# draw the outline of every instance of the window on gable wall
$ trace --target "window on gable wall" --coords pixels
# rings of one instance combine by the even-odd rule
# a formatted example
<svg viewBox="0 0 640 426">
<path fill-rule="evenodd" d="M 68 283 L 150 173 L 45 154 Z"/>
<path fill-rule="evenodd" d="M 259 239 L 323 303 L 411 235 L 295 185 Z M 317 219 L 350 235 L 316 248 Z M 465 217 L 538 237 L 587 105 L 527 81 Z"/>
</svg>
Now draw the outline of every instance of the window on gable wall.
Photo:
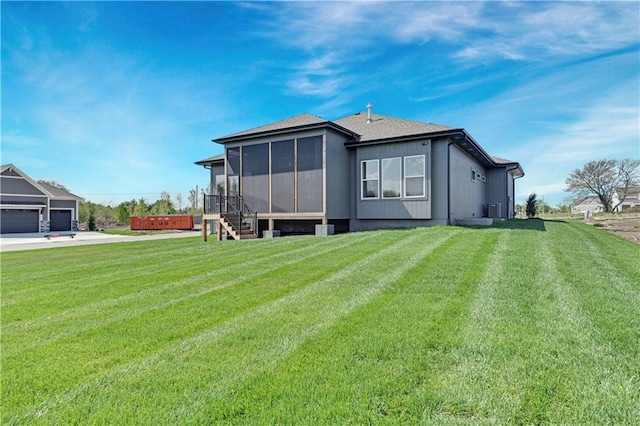
<svg viewBox="0 0 640 426">
<path fill-rule="evenodd" d="M 379 160 L 365 160 L 361 162 L 361 177 L 362 181 L 361 194 L 361 198 L 365 199 L 370 198 L 379 198 Z"/>
</svg>

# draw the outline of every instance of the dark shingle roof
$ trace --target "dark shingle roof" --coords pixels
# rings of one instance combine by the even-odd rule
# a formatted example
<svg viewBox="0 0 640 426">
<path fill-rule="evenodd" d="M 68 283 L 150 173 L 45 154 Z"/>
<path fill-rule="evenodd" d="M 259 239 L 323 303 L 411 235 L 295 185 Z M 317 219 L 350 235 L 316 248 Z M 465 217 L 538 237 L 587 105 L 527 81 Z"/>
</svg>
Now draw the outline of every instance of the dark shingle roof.
<svg viewBox="0 0 640 426">
<path fill-rule="evenodd" d="M 81 197 L 75 195 L 69 192 L 57 187 L 44 182 L 38 182 L 36 183 L 49 193 L 53 199 L 81 199 Z"/>
<path fill-rule="evenodd" d="M 497 165 L 507 166 L 507 169 L 511 171 L 515 177 L 520 177 L 524 176 L 524 172 L 521 166 L 518 162 L 509 160 L 499 157 L 491 156 L 492 161 Z"/>
<path fill-rule="evenodd" d="M 372 114 L 372 122 L 367 124 L 367 113 L 359 112 L 334 121 L 330 121 L 320 117 L 305 113 L 272 123 L 218 138 L 214 141 L 222 143 L 243 138 L 256 136 L 288 130 L 292 130 L 325 125 L 347 132 L 353 133 L 354 138 L 361 142 L 405 137 L 432 133 L 442 131 L 453 130 L 453 128 L 441 125 L 404 119 L 376 114 Z"/>
<path fill-rule="evenodd" d="M 451 130 L 455 129 L 450 127 L 441 125 L 375 114 L 371 114 L 372 121 L 367 124 L 368 116 L 366 112 L 361 112 L 333 121 L 335 123 L 360 135 L 359 141 L 362 142 L 395 138 L 400 138 L 437 132 Z"/>
<path fill-rule="evenodd" d="M 222 154 L 211 157 L 195 162 L 195 164 L 205 166 L 205 165 L 209 165 L 215 163 L 217 163 L 224 164 L 225 154 Z"/>
<path fill-rule="evenodd" d="M 301 128 L 327 123 L 327 120 L 307 113 L 303 113 L 286 119 L 240 132 L 231 134 L 214 140 L 214 141 L 219 142 L 236 139 L 242 137 L 264 134 L 290 129 Z"/>
<path fill-rule="evenodd" d="M 330 121 L 320 117 L 305 113 L 272 123 L 215 139 L 213 142 L 224 143 L 285 132 L 313 128 L 330 127 L 347 135 L 350 139 L 345 144 L 348 148 L 362 144 L 387 143 L 421 137 L 443 136 L 452 135 L 454 142 L 459 144 L 475 158 L 489 166 L 502 165 L 513 171 L 515 176 L 523 176 L 524 172 L 518 163 L 496 157 L 489 156 L 471 137 L 464 129 L 376 114 L 371 114 L 371 122 L 368 122 L 368 112 L 359 112 L 334 121 Z M 213 159 L 219 160 L 215 156 L 195 163 L 201 165 L 209 164 Z"/>
<path fill-rule="evenodd" d="M 517 163 L 517 162 L 502 158 L 501 157 L 491 156 L 492 159 L 495 163 L 500 164 L 513 164 Z"/>
</svg>

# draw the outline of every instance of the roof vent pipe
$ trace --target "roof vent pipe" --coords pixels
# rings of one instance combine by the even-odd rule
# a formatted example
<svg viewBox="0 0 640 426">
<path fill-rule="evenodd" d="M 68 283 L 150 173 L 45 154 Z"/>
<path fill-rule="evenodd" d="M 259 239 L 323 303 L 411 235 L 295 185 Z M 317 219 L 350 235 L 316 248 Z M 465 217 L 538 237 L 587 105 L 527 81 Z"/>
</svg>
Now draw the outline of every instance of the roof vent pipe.
<svg viewBox="0 0 640 426">
<path fill-rule="evenodd" d="M 371 116 L 372 104 L 370 103 L 368 103 L 366 107 L 368 112 L 367 119 L 367 124 L 371 123 L 372 121 Z"/>
</svg>

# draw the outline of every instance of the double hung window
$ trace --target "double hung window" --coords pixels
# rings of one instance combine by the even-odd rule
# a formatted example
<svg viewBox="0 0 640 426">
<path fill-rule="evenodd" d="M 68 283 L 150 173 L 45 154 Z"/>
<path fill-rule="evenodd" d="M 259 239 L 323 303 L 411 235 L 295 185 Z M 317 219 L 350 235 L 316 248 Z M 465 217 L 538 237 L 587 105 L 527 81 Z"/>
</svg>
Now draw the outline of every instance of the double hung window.
<svg viewBox="0 0 640 426">
<path fill-rule="evenodd" d="M 361 162 L 361 175 L 362 179 L 361 198 L 366 199 L 375 199 L 379 198 L 379 160 L 366 160 Z"/>
<path fill-rule="evenodd" d="M 377 199 L 422 198 L 426 197 L 426 166 L 425 155 L 415 155 L 411 156 L 366 160 L 361 161 L 361 199 Z"/>
<path fill-rule="evenodd" d="M 404 192 L 406 198 L 410 198 L 425 197 L 425 155 L 416 155 L 414 156 L 410 156 L 404 157 Z"/>
</svg>

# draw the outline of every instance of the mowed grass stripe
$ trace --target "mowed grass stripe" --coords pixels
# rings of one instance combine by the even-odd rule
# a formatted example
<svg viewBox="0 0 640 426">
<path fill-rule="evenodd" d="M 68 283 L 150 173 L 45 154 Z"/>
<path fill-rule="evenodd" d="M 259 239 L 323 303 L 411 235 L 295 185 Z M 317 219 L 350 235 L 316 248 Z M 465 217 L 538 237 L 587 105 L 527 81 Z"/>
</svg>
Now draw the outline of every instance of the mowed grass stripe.
<svg viewBox="0 0 640 426">
<path fill-rule="evenodd" d="M 501 417 L 508 418 L 508 407 L 518 404 L 517 395 L 496 388 L 493 367 L 495 361 L 495 351 L 500 339 L 500 324 L 505 318 L 502 312 L 502 305 L 509 302 L 503 290 L 506 263 L 504 259 L 509 251 L 514 249 L 513 240 L 517 237 L 511 232 L 501 230 L 497 244 L 489 255 L 484 272 L 480 278 L 464 324 L 459 333 L 460 338 L 457 345 L 449 355 L 451 359 L 450 364 L 434 374 L 422 391 L 434 401 L 429 412 L 425 412 L 425 418 L 438 423 L 451 423 L 477 421 L 493 423 Z M 530 231 L 519 233 L 525 241 Z M 495 402 L 492 397 L 500 401 L 500 407 L 494 407 Z"/>
<path fill-rule="evenodd" d="M 636 261 L 636 269 L 615 268 L 615 262 L 607 260 L 622 254 L 615 254 L 618 247 L 627 248 L 626 241 L 602 232 L 607 238 L 603 244 L 595 244 L 589 236 L 595 229 L 580 223 L 561 229 L 564 231 L 563 238 L 558 241 L 573 241 L 571 245 L 562 245 L 558 243 L 554 246 L 555 254 L 558 259 L 558 267 L 567 282 L 575 288 L 576 293 L 580 298 L 581 304 L 601 330 L 601 334 L 616 348 L 617 352 L 624 353 L 629 360 L 635 360 L 638 371 L 640 371 L 640 317 L 637 313 L 640 305 L 640 281 L 637 270 L 640 266 L 640 245 L 635 245 L 627 258 Z"/>
<path fill-rule="evenodd" d="M 560 271 L 556 256 L 559 250 L 551 248 L 551 241 L 564 242 L 566 238 L 545 238 L 540 241 L 538 254 L 540 258 L 541 272 L 540 282 L 546 284 L 548 292 L 537 306 L 538 314 L 539 343 L 536 348 L 536 369 L 528 374 L 533 376 L 535 387 L 531 386 L 530 399 L 538 401 L 537 408 L 549 422 L 582 424 L 595 422 L 601 424 L 607 423 L 628 424 L 639 418 L 640 396 L 638 378 L 631 375 L 629 367 L 617 357 L 613 347 L 598 325 L 584 308 L 576 289 L 570 285 Z M 531 407 L 523 406 L 519 418 L 527 418 L 532 411 Z M 550 225 L 549 232 L 565 231 L 566 226 Z M 544 389 L 549 398 L 539 399 L 539 388 Z M 584 407 L 581 412 L 575 413 L 572 408 L 578 405 Z"/>
<path fill-rule="evenodd" d="M 306 281 L 326 272 L 321 267 L 317 273 L 309 272 L 305 261 L 321 255 L 333 261 L 337 267 L 350 262 L 350 258 L 344 254 L 354 242 L 366 243 L 378 234 L 370 232 L 361 238 L 345 240 L 349 243 L 327 244 L 327 239 L 309 240 L 309 251 L 314 254 L 302 258 L 303 251 L 298 251 L 299 258 L 289 256 L 289 261 L 274 268 L 286 271 L 274 276 L 283 278 L 290 274 L 291 278 L 282 283 L 260 278 L 275 275 L 267 271 L 257 269 L 253 280 L 244 279 L 243 291 L 230 291 L 225 294 L 206 292 L 211 297 L 201 294 L 196 298 L 176 303 L 165 303 L 178 295 L 166 294 L 164 306 L 115 323 L 107 316 L 102 324 L 60 342 L 48 341 L 48 332 L 55 333 L 56 329 L 41 330 L 42 345 L 12 356 L 3 353 L 3 365 L 12 371 L 14 365 L 21 365 L 23 369 L 15 369 L 15 377 L 11 378 L 14 386 L 5 393 L 5 400 L 10 401 L 13 395 L 35 395 L 42 389 L 52 391 L 69 383 L 100 373 L 121 359 L 137 358 L 200 330 L 225 321 L 270 300 L 304 285 Z M 366 257 L 367 251 L 376 251 L 394 239 L 379 239 L 356 253 Z M 83 329 L 87 318 L 79 317 L 74 324 L 76 328 Z M 60 357 L 60 362 L 52 366 L 46 361 L 51 356 Z M 201 281 L 201 287 L 206 288 L 216 287 L 207 281 Z M 13 334 L 16 341 L 23 337 L 25 332 Z M 140 299 L 141 306 L 148 306 L 149 299 Z M 76 366 L 72 371 L 68 371 L 67 364 L 73 362 Z M 76 350 L 80 347 L 85 348 L 80 353 Z M 25 370 L 29 371 L 29 375 L 21 374 Z M 26 339 L 26 346 L 32 340 Z M 326 255 L 335 251 L 331 256 Z"/>
<path fill-rule="evenodd" d="M 256 270 L 298 253 L 313 252 L 324 246 L 334 245 L 341 246 L 339 237 L 335 242 L 323 241 L 311 246 L 307 243 L 298 245 L 287 250 L 275 248 L 262 252 L 253 246 L 251 251 L 245 249 L 243 253 L 248 256 L 248 260 L 239 262 L 237 256 L 225 259 L 218 257 L 201 257 L 195 253 L 179 255 L 171 253 L 171 258 L 177 260 L 151 266 L 144 258 L 123 257 L 120 264 L 115 265 L 103 274 L 92 273 L 90 281 L 85 283 L 80 289 L 72 287 L 72 292 L 83 292 L 96 286 L 100 287 L 102 298 L 83 296 L 88 303 L 69 306 L 66 302 L 66 290 L 58 292 L 59 298 L 52 298 L 52 294 L 42 294 L 39 298 L 56 313 L 34 316 L 40 312 L 35 309 L 33 303 L 29 303 L 29 313 L 35 317 L 28 319 L 20 317 L 18 321 L 13 321 L 12 312 L 25 312 L 17 307 L 3 310 L 6 329 L 21 328 L 32 328 L 40 324 L 49 324 L 59 318 L 71 318 L 75 316 L 101 312 L 102 308 L 119 306 L 125 302 L 136 302 L 140 299 L 147 299 L 152 295 L 196 282 L 211 284 L 206 279 L 213 277 L 224 277 L 235 274 L 242 274 L 246 270 Z M 63 279 L 57 282 L 58 287 L 67 287 L 67 282 Z M 137 274 L 141 270 L 145 272 Z"/>
<path fill-rule="evenodd" d="M 171 257 L 167 255 L 179 251 L 183 247 L 188 250 L 193 249 L 193 239 L 179 239 L 160 244 L 154 241 L 123 242 L 75 247 L 61 247 L 34 251 L 30 250 L 3 253 L 3 277 L 6 281 L 6 295 L 10 296 L 12 300 L 20 300 L 18 296 L 33 294 L 38 295 L 47 290 L 58 291 L 63 290 L 57 285 L 61 276 L 71 279 L 121 264 L 124 258 L 129 257 L 134 253 L 136 257 L 144 257 L 152 260 L 159 259 L 166 260 Z M 41 263 L 33 260 L 42 257 L 47 258 L 47 263 Z M 24 283 L 34 283 L 39 281 L 38 285 L 24 285 Z M 20 278 L 15 282 L 14 277 Z M 49 266 L 56 265 L 55 269 Z"/>
<path fill-rule="evenodd" d="M 143 251 L 139 248 L 149 246 L 152 242 L 126 243 L 114 243 L 122 248 L 110 258 L 109 262 L 97 262 L 98 266 L 89 270 L 75 267 L 76 261 L 67 261 L 62 265 L 55 264 L 55 268 L 48 267 L 46 271 L 56 271 L 52 274 L 44 274 L 35 278 L 27 276 L 18 280 L 13 280 L 12 275 L 17 273 L 13 259 L 7 259 L 7 267 L 3 272 L 3 280 L 10 288 L 18 288 L 23 290 L 6 291 L 1 306 L 10 306 L 17 303 L 28 303 L 33 312 L 32 301 L 43 300 L 58 296 L 70 306 L 74 303 L 79 304 L 86 300 L 95 301 L 95 295 L 112 296 L 118 292 L 128 292 L 132 284 L 139 291 L 140 283 L 138 278 L 153 275 L 157 278 L 164 278 L 168 271 L 177 270 L 184 274 L 186 264 L 193 273 L 209 269 L 214 265 L 218 268 L 238 264 L 238 256 L 247 251 L 247 241 L 231 247 L 227 242 L 210 245 L 214 250 L 202 250 L 207 246 L 198 241 L 191 241 L 188 245 L 182 240 L 165 240 L 159 253 Z M 304 238 L 291 238 L 291 242 L 280 244 L 275 247 L 262 244 L 262 240 L 250 242 L 262 248 L 261 256 L 284 255 L 285 247 L 290 247 L 291 252 L 306 245 Z M 89 254 L 100 250 L 95 245 L 90 248 L 64 248 L 70 251 L 69 258 L 81 258 L 90 265 L 90 261 L 85 259 L 85 253 Z M 30 257 L 31 262 L 37 264 L 37 255 Z M 222 249 L 228 246 L 229 252 Z M 127 268 L 125 276 L 123 268 Z M 59 286 L 62 281 L 65 285 Z"/>
<path fill-rule="evenodd" d="M 584 412 L 595 418 L 593 412 L 610 423 L 634 423 L 640 416 L 640 322 L 639 307 L 640 282 L 634 281 L 635 271 L 619 270 L 617 275 L 603 264 L 603 258 L 611 257 L 616 247 L 615 241 L 626 242 L 603 232 L 610 244 L 591 245 L 579 243 L 579 249 L 572 254 L 566 242 L 578 242 L 582 241 L 577 235 L 590 234 L 592 230 L 586 225 L 573 223 L 573 226 L 562 229 L 567 235 L 557 239 L 553 251 L 559 271 L 589 324 L 591 340 L 599 343 L 588 352 L 576 351 L 588 358 L 593 365 L 584 366 L 586 371 L 594 372 L 582 381 L 588 381 L 592 384 L 575 389 L 576 398 L 584 401 Z M 639 246 L 635 251 L 640 254 Z M 629 257 L 638 259 L 638 255 Z M 593 242 L 591 237 L 586 239 Z"/>
<path fill-rule="evenodd" d="M 268 240 L 245 241 L 237 242 L 233 241 L 213 242 L 205 244 L 195 238 L 117 243 L 101 245 L 62 248 L 21 252 L 10 252 L 3 255 L 3 295 L 2 306 L 7 306 L 19 302 L 28 302 L 46 295 L 51 297 L 62 294 L 73 294 L 75 284 L 86 289 L 94 287 L 107 287 L 123 283 L 117 280 L 121 278 L 123 264 L 131 269 L 148 270 L 157 274 L 159 268 L 166 270 L 169 265 L 184 269 L 185 264 L 192 268 L 196 267 L 210 267 L 213 262 L 219 266 L 238 262 L 238 257 L 247 251 L 247 244 L 252 244 L 253 248 L 260 247 L 260 254 L 267 255 L 284 251 L 287 246 L 293 251 L 298 247 L 304 247 L 308 244 L 304 240 L 310 237 L 294 237 L 275 245 L 264 244 Z M 42 264 L 36 260 L 41 256 L 48 258 L 47 263 Z M 201 261 L 192 263 L 194 256 Z M 58 251 L 66 253 L 62 258 Z M 65 286 L 58 285 L 64 280 Z M 55 252 L 54 261 L 50 258 Z M 124 283 L 133 281 L 129 278 Z M 87 281 L 87 276 L 93 278 Z M 93 279 L 100 276 L 100 280 Z"/>
<path fill-rule="evenodd" d="M 171 279 L 150 275 L 140 279 L 140 291 L 209 272 L 220 249 L 244 247 L 230 258 L 240 263 L 267 253 L 289 252 L 287 256 L 256 265 L 269 269 L 259 275 L 231 268 L 218 279 L 209 277 L 96 308 L 98 312 L 77 312 L 70 317 L 9 329 L 8 335 L 23 348 L 21 354 L 6 358 L 5 312 L 25 321 L 46 316 L 30 311 L 28 302 L 2 310 L 2 424 L 113 423 L 342 424 L 346 423 L 463 424 L 477 423 L 632 424 L 640 415 L 640 372 L 637 264 L 638 248 L 594 228 L 574 223 L 515 220 L 500 223 L 491 229 L 441 228 L 385 231 L 308 239 L 309 243 L 288 245 L 290 239 L 205 244 L 195 241 L 174 246 L 185 256 L 185 266 L 171 265 Z M 65 305 L 56 301 L 66 293 L 55 288 L 56 275 L 49 275 L 44 283 L 56 296 L 45 295 L 55 316 Z M 86 305 L 119 297 L 109 293 L 111 285 L 120 285 L 116 279 L 102 283 L 108 298 L 98 292 Z M 274 268 L 274 264 L 292 261 L 299 252 L 287 249 L 294 246 L 307 250 L 305 260 Z M 49 254 L 40 252 L 36 268 L 53 269 Z M 127 253 L 108 250 L 110 255 L 124 260 L 117 264 L 126 277 Z M 329 251 L 330 244 L 315 250 L 309 247 L 324 242 L 344 241 L 344 247 Z M 98 246 L 86 248 L 94 262 L 102 262 Z M 12 270 L 19 283 L 24 265 L 21 259 Z M 162 262 L 148 243 L 144 249 L 155 262 Z M 123 282 L 129 293 L 137 293 L 134 282 Z M 204 260 L 196 269 L 189 268 L 194 259 Z M 65 256 L 82 252 L 64 249 Z M 133 254 L 138 244 L 127 243 Z M 15 293 L 29 298 L 37 293 Z"/>
<path fill-rule="evenodd" d="M 620 294 L 621 299 L 628 299 L 633 303 L 640 303 L 640 259 L 640 246 L 584 224 L 574 222 L 567 226 L 560 227 L 566 237 L 565 241 L 572 241 L 572 245 L 563 247 L 565 251 L 563 258 L 567 260 L 578 257 L 587 261 L 593 265 L 588 268 L 589 272 L 595 272 L 591 277 L 591 281 L 605 284 L 609 288 L 613 288 L 616 294 Z M 580 273 L 579 280 L 584 280 L 586 274 Z M 629 259 L 638 261 L 630 263 Z"/>
<path fill-rule="evenodd" d="M 568 278 L 560 272 L 560 265 L 575 255 L 566 244 L 576 243 L 567 224 L 546 223 L 547 232 L 519 232 L 521 237 L 512 231 L 508 250 L 500 250 L 503 260 L 495 259 L 491 263 L 509 265 L 517 274 L 503 268 L 490 274 L 492 287 L 481 287 L 476 305 L 481 316 L 472 318 L 467 332 L 466 343 L 457 354 L 459 366 L 444 376 L 442 413 L 435 418 L 437 422 L 454 423 L 461 421 L 501 422 L 525 424 L 553 423 L 570 424 L 632 422 L 638 412 L 637 380 L 632 367 L 607 356 L 612 347 L 585 311 L 579 296 L 570 284 L 576 281 L 575 268 L 567 268 L 574 273 Z M 613 385 L 617 390 L 602 390 L 608 387 L 607 374 L 613 374 Z M 559 260 L 552 257 L 558 253 L 564 254 Z M 615 404 L 616 397 L 626 403 Z M 608 301 L 600 300 L 600 304 L 608 305 Z M 561 247 L 553 249 L 552 242 Z M 586 278 L 579 274 L 577 280 Z M 594 369 L 594 362 L 600 365 Z"/>
<path fill-rule="evenodd" d="M 588 241 L 588 243 L 591 247 L 595 246 L 606 261 L 610 263 L 614 270 L 627 277 L 632 277 L 632 282 L 640 285 L 640 262 L 637 261 L 640 256 L 640 245 L 608 232 L 603 232 L 603 230 L 593 226 L 585 224 L 579 221 L 568 221 L 568 228 L 581 235 L 582 243 L 575 244 L 574 247 L 580 248 L 584 248 L 584 241 Z M 640 228 L 640 218 L 637 218 L 638 224 Z"/>
<path fill-rule="evenodd" d="M 403 279 L 379 293 L 369 303 L 354 310 L 323 333 L 303 343 L 299 348 L 270 369 L 236 389 L 232 397 L 208 401 L 207 411 L 199 419 L 210 418 L 230 424 L 290 423 L 295 424 L 375 424 L 391 420 L 413 424 L 419 422 L 431 402 L 421 391 L 431 375 L 448 363 L 448 353 L 457 340 L 459 327 L 463 324 L 478 281 L 497 237 L 497 233 L 473 234 L 466 233 L 455 235 L 429 253 L 403 274 Z M 292 398 L 314 403 L 292 405 Z"/>
<path fill-rule="evenodd" d="M 61 339 L 67 339 L 90 330 L 126 320 L 154 311 L 163 310 L 210 294 L 259 277 L 275 273 L 319 256 L 325 256 L 335 251 L 341 251 L 352 245 L 375 237 L 376 233 L 369 233 L 359 240 L 336 240 L 330 243 L 326 241 L 316 241 L 312 244 L 295 250 L 296 256 L 291 256 L 291 251 L 283 251 L 274 255 L 261 258 L 254 263 L 248 262 L 239 269 L 237 262 L 232 265 L 212 270 L 204 274 L 192 276 L 177 282 L 171 282 L 116 298 L 62 312 L 55 317 L 51 316 L 34 321 L 16 323 L 19 327 L 8 326 L 9 331 L 15 328 L 24 329 L 18 334 L 5 334 L 6 346 L 4 357 L 20 356 L 26 350 Z M 208 279 L 213 276 L 223 278 L 212 281 Z M 312 275 L 305 273 L 305 278 Z M 372 250 L 377 248 L 373 243 Z"/>
<path fill-rule="evenodd" d="M 47 312 L 58 311 L 62 307 L 68 310 L 95 300 L 100 297 L 108 299 L 130 291 L 132 284 L 139 290 L 145 282 L 150 287 L 154 287 L 154 280 L 144 280 L 149 277 L 165 279 L 171 279 L 171 272 L 176 270 L 182 273 L 186 259 L 182 252 L 174 251 L 168 259 L 163 260 L 162 264 L 137 254 L 134 259 L 118 258 L 100 268 L 95 268 L 89 271 L 77 271 L 71 274 L 60 271 L 54 275 L 48 277 L 48 281 L 41 277 L 34 281 L 27 281 L 22 283 L 30 288 L 28 294 L 7 294 L 2 308 L 15 307 L 19 310 L 26 305 L 30 306 L 31 314 L 44 316 Z M 123 273 L 123 266 L 127 268 L 126 277 Z M 37 283 L 49 283 L 44 285 L 40 288 Z M 56 300 L 56 304 L 52 304 L 50 300 Z M 159 271 L 163 272 L 159 278 Z"/>
<path fill-rule="evenodd" d="M 166 323 L 170 326 L 180 321 L 179 325 L 184 323 L 190 326 L 194 322 L 202 321 L 200 316 L 206 316 L 207 312 L 194 311 L 194 306 L 187 304 L 184 312 L 193 312 L 194 319 L 174 317 L 164 318 L 160 312 L 155 318 L 143 318 L 137 323 L 128 321 L 121 327 L 111 327 L 103 330 L 99 339 L 92 335 L 85 336 L 51 347 L 48 351 L 44 351 L 43 355 L 59 354 L 71 351 L 71 355 L 79 359 L 72 359 L 79 366 L 63 378 L 67 381 L 55 380 L 55 367 L 51 373 L 51 366 L 36 357 L 28 362 L 30 375 L 25 376 L 16 371 L 15 384 L 15 394 L 37 394 L 41 388 L 55 390 L 54 382 L 61 386 L 66 382 L 80 379 L 87 374 L 101 374 L 104 367 L 112 364 L 112 359 L 133 358 L 152 350 L 165 340 L 175 338 L 162 326 Z M 289 263 L 278 267 L 285 269 L 293 274 L 296 270 L 285 267 L 295 263 L 300 263 L 297 277 L 313 276 L 304 261 L 310 259 L 323 259 L 322 255 L 337 249 L 332 261 L 340 268 L 341 262 L 349 263 L 353 256 L 345 255 L 347 251 L 357 255 L 365 256 L 370 252 L 378 252 L 381 246 L 387 246 L 390 241 L 405 237 L 401 232 L 381 239 L 379 233 L 373 232 L 363 234 L 358 238 L 346 239 L 346 243 L 340 244 L 344 239 L 339 237 L 331 241 L 327 239 L 317 239 L 309 240 L 308 251 L 312 254 L 298 262 L 296 257 L 289 255 Z M 267 282 L 275 290 L 295 282 L 295 280 L 282 284 Z M 73 354 L 75 347 L 84 346 L 90 351 Z M 358 250 L 351 250 L 350 247 L 357 242 L 362 247 Z M 7 392 L 5 400 L 9 403 L 14 392 Z M 216 317 L 218 313 L 214 311 L 204 318 Z M 59 368 L 64 371 L 66 367 L 64 362 L 60 362 Z M 258 272 L 256 276 L 269 276 L 269 273 Z M 257 303 L 264 303 L 269 301 L 258 298 Z M 249 287 L 248 291 L 258 295 L 254 289 Z M 133 342 L 127 343 L 126 338 L 134 338 Z M 16 357 L 14 362 L 19 363 L 22 357 Z M 298 250 L 297 253 L 300 257 L 305 252 Z M 371 245 L 368 240 L 377 238 Z M 327 273 L 321 267 L 319 273 Z M 229 319 L 223 317 L 218 321 L 225 321 Z M 121 336 L 121 339 L 113 339 L 113 336 Z M 137 337 L 142 339 L 141 343 L 136 342 Z M 318 248 L 329 247 L 323 251 Z M 235 315 L 239 312 L 231 311 Z M 158 330 L 149 330 L 154 327 Z M 238 297 L 232 293 L 232 297 Z M 251 309 L 250 305 L 245 309 Z"/>
<path fill-rule="evenodd" d="M 207 385 L 207 393 L 226 390 L 229 384 L 239 381 L 254 368 L 292 347 L 295 342 L 317 329 L 318 325 L 345 309 L 351 309 L 353 297 L 363 303 L 368 299 L 359 293 L 370 286 L 370 280 L 383 273 L 383 279 L 376 280 L 382 287 L 396 272 L 390 272 L 382 260 L 392 253 L 398 253 L 401 247 L 409 247 L 420 235 L 416 235 L 405 239 L 382 250 L 335 273 L 328 278 L 308 285 L 284 297 L 250 311 L 229 321 L 141 359 L 111 370 L 96 381 L 92 381 L 45 402 L 43 406 L 33 408 L 27 416 L 34 415 L 44 408 L 49 412 L 56 407 L 64 408 L 60 418 L 67 418 L 65 412 L 68 407 L 77 405 L 92 407 L 99 403 L 100 411 L 92 419 L 99 419 L 101 415 L 114 415 L 114 410 L 123 409 L 136 401 L 140 387 L 153 393 L 153 389 L 162 389 L 162 395 L 154 395 L 159 406 L 169 398 L 177 398 L 172 390 L 178 385 L 180 394 L 185 391 L 180 386 L 191 388 Z M 216 370 L 200 376 L 189 378 L 188 371 L 201 371 L 205 374 L 214 365 Z M 375 273 L 362 282 L 361 273 L 369 267 Z M 157 416 L 157 412 L 150 407 L 148 415 Z M 300 316 L 292 315 L 291 310 L 300 310 Z M 349 277 L 356 277 L 346 285 L 345 280 Z M 251 364 L 250 359 L 258 362 Z M 58 417 L 49 417 L 54 421 Z"/>
<path fill-rule="evenodd" d="M 224 411 L 217 405 L 229 398 L 234 399 L 247 385 L 254 389 L 256 385 L 255 378 L 260 377 L 280 366 L 290 366 L 289 356 L 305 344 L 316 339 L 333 328 L 337 322 L 342 320 L 354 311 L 367 306 L 382 293 L 393 287 L 426 256 L 448 242 L 457 233 L 453 231 L 417 245 L 420 235 L 408 235 L 406 239 L 338 273 L 313 287 L 308 294 L 295 294 L 283 300 L 284 304 L 253 325 L 244 326 L 240 339 L 246 339 L 242 345 L 244 353 L 240 367 L 234 362 L 229 365 L 230 369 L 221 376 L 216 371 L 215 380 L 205 384 L 207 391 L 203 393 L 192 383 L 184 383 L 194 393 L 182 399 L 184 404 L 173 410 L 173 415 L 168 421 L 177 421 L 183 413 L 189 413 L 196 423 L 218 421 L 227 418 L 232 424 L 237 421 L 230 416 L 232 411 Z M 218 355 L 235 343 L 237 336 L 229 335 L 219 342 L 210 351 L 211 355 L 216 354 L 216 359 L 222 359 Z M 291 318 L 292 310 L 296 320 L 289 324 L 286 318 Z M 269 379 L 265 385 L 272 390 L 273 384 Z M 225 357 L 234 358 L 230 351 Z"/>
</svg>

